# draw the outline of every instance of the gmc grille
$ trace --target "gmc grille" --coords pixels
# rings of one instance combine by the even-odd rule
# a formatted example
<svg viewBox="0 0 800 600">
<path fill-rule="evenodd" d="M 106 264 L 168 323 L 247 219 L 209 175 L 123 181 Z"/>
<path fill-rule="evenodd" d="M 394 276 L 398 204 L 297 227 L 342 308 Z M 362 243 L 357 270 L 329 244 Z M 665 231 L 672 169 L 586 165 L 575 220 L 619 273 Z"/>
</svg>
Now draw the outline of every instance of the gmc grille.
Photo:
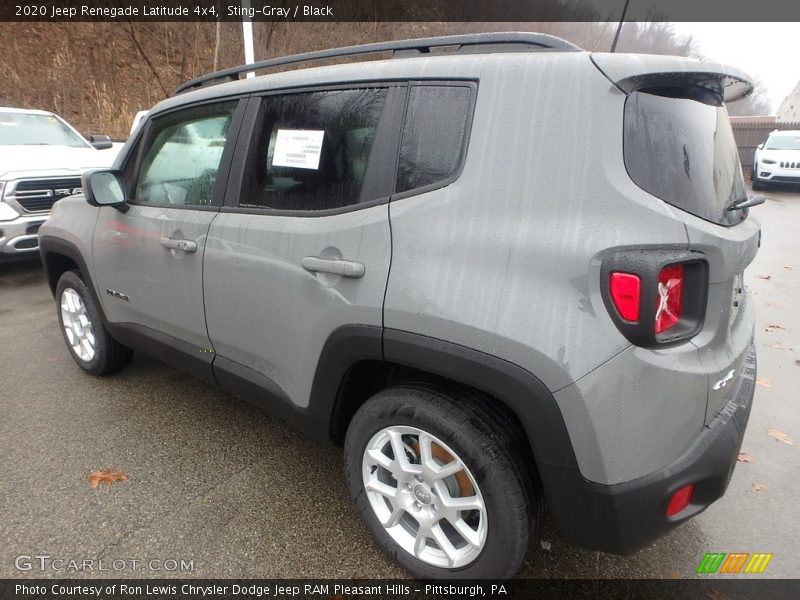
<svg viewBox="0 0 800 600">
<path fill-rule="evenodd" d="M 69 178 L 47 179 L 30 179 L 17 181 L 11 190 L 8 197 L 15 200 L 25 212 L 44 212 L 50 210 L 55 202 L 64 197 L 81 192 L 81 180 L 78 176 Z"/>
</svg>

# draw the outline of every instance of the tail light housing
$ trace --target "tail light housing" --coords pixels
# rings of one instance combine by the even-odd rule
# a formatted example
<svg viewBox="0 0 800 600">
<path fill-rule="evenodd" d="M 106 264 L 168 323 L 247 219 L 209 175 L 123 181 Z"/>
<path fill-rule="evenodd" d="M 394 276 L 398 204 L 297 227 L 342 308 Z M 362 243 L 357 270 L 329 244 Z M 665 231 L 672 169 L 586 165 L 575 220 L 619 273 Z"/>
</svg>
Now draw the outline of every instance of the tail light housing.
<svg viewBox="0 0 800 600">
<path fill-rule="evenodd" d="M 682 250 L 665 250 L 659 249 L 626 250 L 614 252 L 603 260 L 601 271 L 603 298 L 610 316 L 624 336 L 634 344 L 645 347 L 665 346 L 689 339 L 701 330 L 705 316 L 708 292 L 708 263 L 701 253 Z"/>
</svg>

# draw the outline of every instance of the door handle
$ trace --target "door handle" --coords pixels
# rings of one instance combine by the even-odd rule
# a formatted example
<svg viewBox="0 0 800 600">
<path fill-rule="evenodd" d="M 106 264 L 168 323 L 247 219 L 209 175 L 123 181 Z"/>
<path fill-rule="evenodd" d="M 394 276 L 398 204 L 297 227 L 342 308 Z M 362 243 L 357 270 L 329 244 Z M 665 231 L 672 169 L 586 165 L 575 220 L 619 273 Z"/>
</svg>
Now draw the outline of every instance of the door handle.
<svg viewBox="0 0 800 600">
<path fill-rule="evenodd" d="M 162 246 L 168 249 L 182 251 L 188 253 L 193 253 L 197 251 L 197 243 L 191 240 L 175 239 L 167 237 L 163 237 L 159 240 Z"/>
<path fill-rule="evenodd" d="M 339 275 L 345 277 L 358 279 L 364 276 L 365 270 L 364 265 L 358 262 L 338 259 L 325 259 L 317 257 L 305 257 L 301 263 L 303 268 L 310 272 L 324 272 Z"/>
</svg>

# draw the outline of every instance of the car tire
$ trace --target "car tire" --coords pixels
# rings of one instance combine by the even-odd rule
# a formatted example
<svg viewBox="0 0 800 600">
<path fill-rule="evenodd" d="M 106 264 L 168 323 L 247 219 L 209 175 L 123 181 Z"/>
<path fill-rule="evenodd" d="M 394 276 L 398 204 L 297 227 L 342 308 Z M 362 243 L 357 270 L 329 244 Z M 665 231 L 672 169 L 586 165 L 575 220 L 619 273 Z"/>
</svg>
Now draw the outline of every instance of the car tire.
<svg viewBox="0 0 800 600">
<path fill-rule="evenodd" d="M 534 511 L 526 471 L 519 461 L 520 452 L 514 452 L 509 427 L 502 427 L 484 410 L 471 392 L 425 383 L 387 388 L 371 398 L 358 409 L 348 428 L 345 441 L 345 467 L 349 490 L 360 516 L 381 548 L 414 576 L 420 578 L 508 578 L 514 575 L 525 557 L 531 538 L 537 535 L 540 503 L 537 498 Z M 422 476 L 415 476 L 403 470 L 403 464 L 406 470 L 422 470 Z M 449 475 L 438 472 L 431 476 L 431 463 Z M 401 460 L 395 460 L 397 447 L 402 448 Z M 464 470 L 451 474 L 460 464 Z"/>
<path fill-rule="evenodd" d="M 58 318 L 61 331 L 70 353 L 77 364 L 84 370 L 94 375 L 105 375 L 118 371 L 130 361 L 133 351 L 112 338 L 105 328 L 101 312 L 97 302 L 77 271 L 66 271 L 59 278 L 56 289 L 56 298 L 58 309 Z"/>
</svg>

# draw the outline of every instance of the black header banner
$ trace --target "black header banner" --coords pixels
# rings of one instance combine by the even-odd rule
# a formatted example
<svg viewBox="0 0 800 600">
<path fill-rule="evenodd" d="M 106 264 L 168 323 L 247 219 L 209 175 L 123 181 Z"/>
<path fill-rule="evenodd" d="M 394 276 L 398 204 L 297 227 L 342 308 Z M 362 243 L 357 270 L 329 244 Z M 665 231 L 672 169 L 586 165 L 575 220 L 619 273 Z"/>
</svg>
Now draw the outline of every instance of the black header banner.
<svg viewBox="0 0 800 600">
<path fill-rule="evenodd" d="M 4 0 L 0 5 L 0 21 L 57 22 L 104 22 L 125 21 L 203 22 L 252 20 L 258 21 L 331 22 L 406 22 L 413 21 L 456 22 L 545 22 L 568 21 L 578 22 L 619 21 L 624 13 L 624 21 L 781 21 L 800 21 L 800 2 L 791 0 L 649 0 L 78 0 Z"/>
</svg>

